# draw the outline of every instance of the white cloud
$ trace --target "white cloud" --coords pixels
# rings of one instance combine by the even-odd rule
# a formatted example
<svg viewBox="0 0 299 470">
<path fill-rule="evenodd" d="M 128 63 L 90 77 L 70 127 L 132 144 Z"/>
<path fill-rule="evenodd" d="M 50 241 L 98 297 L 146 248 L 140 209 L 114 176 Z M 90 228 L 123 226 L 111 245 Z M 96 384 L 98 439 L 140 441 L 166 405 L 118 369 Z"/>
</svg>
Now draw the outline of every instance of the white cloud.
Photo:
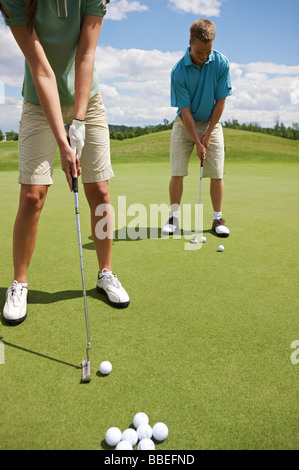
<svg viewBox="0 0 299 470">
<path fill-rule="evenodd" d="M 174 9 L 180 12 L 185 13 L 191 13 L 196 15 L 200 15 L 209 16 L 209 17 L 214 16 L 218 17 L 220 14 L 221 1 L 217 0 L 169 0 L 169 6 Z"/>
<path fill-rule="evenodd" d="M 95 65 L 101 81 L 101 87 L 109 123 L 142 126 L 149 124 L 159 124 L 163 119 L 174 120 L 176 109 L 170 107 L 170 71 L 183 54 L 183 51 L 171 52 L 163 52 L 159 50 L 119 49 L 108 47 L 97 47 Z M 277 116 L 287 126 L 299 121 L 299 66 L 291 66 L 269 63 L 257 62 L 246 64 L 231 63 L 231 76 L 233 91 L 233 95 L 227 98 L 226 105 L 222 120 L 237 119 L 241 122 L 258 122 L 263 126 L 273 126 Z M 8 90 L 11 85 L 19 91 L 22 84 L 24 59 L 9 30 L 0 23 L 1 46 L 0 51 L 0 82 L 5 84 L 5 104 L 0 104 L 0 129 L 4 130 L 17 129 L 21 111 L 21 101 L 8 95 Z"/>
<path fill-rule="evenodd" d="M 121 21 L 126 18 L 128 13 L 134 12 L 138 12 L 147 11 L 148 9 L 147 5 L 142 5 L 139 1 L 119 0 L 111 0 L 111 1 L 107 9 L 106 19 Z"/>
<path fill-rule="evenodd" d="M 4 23 L 0 24 L 0 35 L 1 39 L 0 56 L 0 80 L 6 84 L 12 86 L 21 86 L 23 81 L 24 61 L 24 57 L 19 47 L 14 39 L 10 30 L 8 27 L 5 27 Z"/>
<path fill-rule="evenodd" d="M 293 94 L 295 88 L 294 85 L 299 78 L 299 66 L 289 66 L 258 62 L 260 63 L 240 64 L 231 63 L 231 75 L 233 90 L 233 95 L 226 100 L 225 119 L 237 119 L 241 122 L 257 122 L 266 127 L 272 127 L 277 117 L 286 125 L 290 125 L 294 122 L 299 122 L 299 109 Z"/>
</svg>

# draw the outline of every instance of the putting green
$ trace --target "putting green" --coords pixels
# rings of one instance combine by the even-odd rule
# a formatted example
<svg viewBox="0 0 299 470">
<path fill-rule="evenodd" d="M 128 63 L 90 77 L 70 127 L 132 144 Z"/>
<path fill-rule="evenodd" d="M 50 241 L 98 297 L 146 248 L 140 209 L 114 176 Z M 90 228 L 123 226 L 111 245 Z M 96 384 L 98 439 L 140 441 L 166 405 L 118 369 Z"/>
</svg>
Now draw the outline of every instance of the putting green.
<svg viewBox="0 0 299 470">
<path fill-rule="evenodd" d="M 232 163 L 228 161 L 225 168 L 225 193 L 224 216 L 231 231 L 229 239 L 220 240 L 210 232 L 212 211 L 207 180 L 203 181 L 202 194 L 204 230 L 207 241 L 199 250 L 185 251 L 185 236 L 174 239 L 162 239 L 159 230 L 153 239 L 115 239 L 113 249 L 113 269 L 130 295 L 131 305 L 125 310 L 112 309 L 95 290 L 97 271 L 96 256 L 90 236 L 88 208 L 80 185 L 80 209 L 85 273 L 92 347 L 91 354 L 92 382 L 81 385 L 81 362 L 85 357 L 86 335 L 73 196 L 69 191 L 60 170 L 55 170 L 55 184 L 50 190 L 40 222 L 38 239 L 29 273 L 28 319 L 16 328 L 0 324 L 5 356 L 5 364 L 0 364 L 1 424 L 0 449 L 107 449 L 103 436 L 109 427 L 116 426 L 123 430 L 132 424 L 134 414 L 142 410 L 149 415 L 151 425 L 163 420 L 169 428 L 169 437 L 155 448 L 160 450 L 227 449 L 299 449 L 298 382 L 299 365 L 291 363 L 291 343 L 298 339 L 298 259 L 296 255 L 298 224 L 296 213 L 298 197 L 298 163 Z M 111 199 L 118 223 L 118 198 L 125 195 L 127 207 L 135 203 L 143 204 L 147 210 L 149 229 L 151 204 L 168 204 L 169 163 L 163 162 L 147 164 L 114 164 L 115 177 L 110 183 Z M 6 289 L 12 281 L 12 229 L 17 207 L 19 190 L 16 172 L 0 172 L 1 220 L 1 276 L 0 291 L 1 309 L 4 302 Z M 192 160 L 189 177 L 185 181 L 183 204 L 197 204 L 200 166 Z M 104 377 L 98 373 L 99 363 L 107 359 L 114 365 L 111 375 Z M 192 207 L 192 229 L 195 228 L 196 212 Z M 226 250 L 219 254 L 216 249 L 221 242 Z M 132 225 L 133 215 L 127 217 L 127 226 Z M 159 220 L 160 228 L 166 220 Z"/>
</svg>

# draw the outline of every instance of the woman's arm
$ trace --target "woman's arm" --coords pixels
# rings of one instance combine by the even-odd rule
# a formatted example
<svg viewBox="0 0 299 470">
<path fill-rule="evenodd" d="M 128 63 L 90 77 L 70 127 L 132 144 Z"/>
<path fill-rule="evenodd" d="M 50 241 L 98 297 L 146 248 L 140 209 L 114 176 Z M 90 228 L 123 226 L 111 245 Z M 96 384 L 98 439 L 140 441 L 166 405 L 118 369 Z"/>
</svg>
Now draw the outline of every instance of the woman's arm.
<svg viewBox="0 0 299 470">
<path fill-rule="evenodd" d="M 61 156 L 61 160 L 62 168 L 66 175 L 67 180 L 72 190 L 72 174 L 75 178 L 80 172 L 78 159 L 69 145 L 67 139 L 65 131 L 56 79 L 55 75 L 50 65 L 35 30 L 32 34 L 27 31 L 26 26 L 13 26 L 11 29 L 13 36 L 21 49 L 30 67 L 33 79 L 40 102 L 58 144 Z"/>
<path fill-rule="evenodd" d="M 103 17 L 90 15 L 85 15 L 83 21 L 79 41 L 75 62 L 75 99 L 74 118 L 81 120 L 84 120 L 92 86 L 93 75 L 95 56 L 95 52 L 102 27 L 103 21 Z"/>
</svg>

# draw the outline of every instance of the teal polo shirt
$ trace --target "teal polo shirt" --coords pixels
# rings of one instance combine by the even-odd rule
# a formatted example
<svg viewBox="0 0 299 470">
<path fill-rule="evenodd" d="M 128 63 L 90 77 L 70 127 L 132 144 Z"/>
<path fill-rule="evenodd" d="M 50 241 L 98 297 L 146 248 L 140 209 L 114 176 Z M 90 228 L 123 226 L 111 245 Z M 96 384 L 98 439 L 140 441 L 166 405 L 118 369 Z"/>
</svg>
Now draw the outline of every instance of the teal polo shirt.
<svg viewBox="0 0 299 470">
<path fill-rule="evenodd" d="M 210 120 L 216 101 L 216 100 L 225 98 L 232 94 L 231 84 L 228 59 L 223 55 L 214 49 L 205 63 L 202 68 L 193 63 L 190 56 L 190 46 L 186 51 L 185 55 L 179 60 L 172 70 L 171 75 L 171 106 L 179 108 L 177 113 L 181 115 L 180 108 L 190 108 L 193 117 L 195 121 L 206 121 Z"/>
<path fill-rule="evenodd" d="M 60 98 L 61 106 L 70 106 L 74 105 L 75 99 L 75 59 L 83 17 L 86 15 L 105 16 L 106 12 L 106 4 L 111 0 L 38 0 L 38 10 L 35 23 L 35 29 L 50 64 L 55 74 Z M 25 24 L 25 18 L 26 0 L 1 0 L 1 2 L 6 8 L 9 13 L 9 18 L 2 12 L 5 22 L 8 26 L 19 26 Z M 29 65 L 25 59 L 25 70 L 22 93 L 24 99 L 34 104 L 40 104 L 33 80 Z M 92 87 L 90 97 L 93 97 L 99 90 L 99 80 L 95 69 L 94 68 Z"/>
</svg>

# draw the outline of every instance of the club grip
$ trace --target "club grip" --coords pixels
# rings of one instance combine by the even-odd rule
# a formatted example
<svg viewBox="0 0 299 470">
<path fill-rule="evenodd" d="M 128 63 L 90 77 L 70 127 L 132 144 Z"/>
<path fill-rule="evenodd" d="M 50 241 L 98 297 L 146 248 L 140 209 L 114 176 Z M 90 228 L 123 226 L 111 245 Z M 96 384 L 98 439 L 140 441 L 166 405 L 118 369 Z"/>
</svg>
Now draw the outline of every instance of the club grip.
<svg viewBox="0 0 299 470">
<path fill-rule="evenodd" d="M 76 177 L 77 178 L 72 177 L 72 183 L 73 191 L 76 193 L 78 193 L 78 178 Z"/>
</svg>

